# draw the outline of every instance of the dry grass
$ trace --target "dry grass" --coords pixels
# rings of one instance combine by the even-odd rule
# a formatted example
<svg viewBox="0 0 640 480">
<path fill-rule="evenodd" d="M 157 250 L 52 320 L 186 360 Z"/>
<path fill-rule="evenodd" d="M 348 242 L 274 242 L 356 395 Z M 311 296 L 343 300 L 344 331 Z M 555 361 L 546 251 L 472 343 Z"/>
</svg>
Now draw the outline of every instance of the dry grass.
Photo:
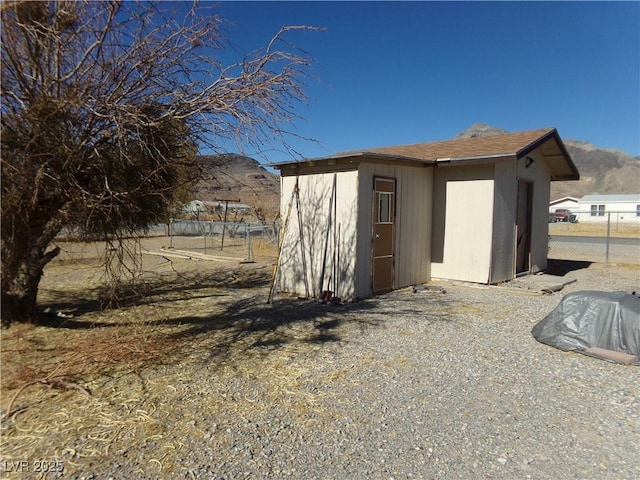
<svg viewBox="0 0 640 480">
<path fill-rule="evenodd" d="M 41 288 L 40 302 L 74 316 L 70 318 L 53 318 L 50 326 L 17 325 L 1 332 L 2 363 L 1 402 L 3 416 L 1 445 L 4 459 L 27 460 L 58 459 L 64 463 L 66 475 L 90 472 L 92 464 L 124 453 L 133 445 L 150 447 L 143 455 L 146 474 L 182 475 L 175 457 L 186 453 L 184 439 L 202 439 L 208 434 L 195 411 L 206 412 L 221 430 L 227 420 L 259 415 L 273 404 L 283 405 L 301 422 L 322 422 L 324 413 L 316 408 L 315 397 L 327 394 L 305 388 L 306 370 L 294 361 L 298 355 L 317 353 L 323 342 L 336 340 L 332 333 L 317 329 L 320 318 L 316 301 L 305 310 L 297 303 L 288 310 L 286 303 L 277 310 L 277 318 L 270 318 L 272 307 L 266 305 L 269 281 L 276 249 L 255 245 L 256 264 L 218 266 L 211 262 L 144 257 L 146 297 L 132 304 L 105 311 L 99 310 L 99 249 L 95 245 L 67 244 L 63 255 L 48 267 Z M 212 369 L 212 377 L 202 389 L 192 383 L 193 372 L 205 365 Z M 187 392 L 202 399 L 197 406 L 183 403 Z M 165 239 L 157 239 L 143 247 L 158 250 Z M 237 398 L 237 385 L 243 385 L 243 398 Z M 221 434 L 209 441 L 227 442 Z"/>
<path fill-rule="evenodd" d="M 549 224 L 549 233 L 559 235 L 581 236 L 594 237 L 607 237 L 607 223 L 600 224 L 592 223 L 568 223 L 560 222 Z M 609 231 L 609 236 L 623 238 L 640 238 L 640 225 L 617 224 L 613 221 Z"/>
</svg>

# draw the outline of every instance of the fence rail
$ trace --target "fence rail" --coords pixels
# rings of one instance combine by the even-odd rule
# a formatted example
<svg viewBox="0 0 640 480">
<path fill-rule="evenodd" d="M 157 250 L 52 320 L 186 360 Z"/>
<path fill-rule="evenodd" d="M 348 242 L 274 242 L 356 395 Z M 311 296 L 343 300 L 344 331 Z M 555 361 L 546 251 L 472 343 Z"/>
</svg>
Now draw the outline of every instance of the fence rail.
<svg viewBox="0 0 640 480">
<path fill-rule="evenodd" d="M 228 222 L 178 219 L 171 219 L 169 224 L 162 227 L 164 234 L 169 237 L 169 248 L 200 251 L 204 253 L 211 253 L 217 251 L 246 251 L 246 260 L 253 259 L 253 247 L 256 242 L 260 242 L 264 244 L 276 245 L 279 233 L 279 222 L 274 222 L 270 224 L 241 222 Z"/>
<path fill-rule="evenodd" d="M 266 224 L 261 223 L 208 221 L 197 220 L 171 219 L 168 228 L 168 236 L 198 236 L 219 237 L 226 236 L 231 237 L 262 236 L 274 242 L 277 237 L 278 223 Z"/>
</svg>

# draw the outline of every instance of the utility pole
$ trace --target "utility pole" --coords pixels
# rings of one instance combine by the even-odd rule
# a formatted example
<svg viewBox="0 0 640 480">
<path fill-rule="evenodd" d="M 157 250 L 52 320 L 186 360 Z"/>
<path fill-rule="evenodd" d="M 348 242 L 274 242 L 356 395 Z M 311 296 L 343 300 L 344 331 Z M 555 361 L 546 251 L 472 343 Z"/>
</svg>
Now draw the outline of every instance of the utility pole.
<svg viewBox="0 0 640 480">
<path fill-rule="evenodd" d="M 241 199 L 218 199 L 214 198 L 214 201 L 225 202 L 225 206 L 223 224 L 222 234 L 221 245 L 220 250 L 222 251 L 223 250 L 225 234 L 225 230 L 227 218 L 228 207 L 228 203 L 231 202 L 239 203 Z"/>
</svg>

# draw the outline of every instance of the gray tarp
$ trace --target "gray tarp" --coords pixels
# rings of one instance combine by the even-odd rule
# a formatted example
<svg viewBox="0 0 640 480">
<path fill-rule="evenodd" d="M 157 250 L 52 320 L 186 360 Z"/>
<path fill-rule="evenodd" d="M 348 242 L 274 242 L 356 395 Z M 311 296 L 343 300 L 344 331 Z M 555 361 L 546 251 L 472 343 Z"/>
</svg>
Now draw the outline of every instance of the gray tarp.
<svg viewBox="0 0 640 480">
<path fill-rule="evenodd" d="M 540 342 L 564 350 L 576 350 L 585 353 L 591 346 L 640 357 L 640 297 L 620 292 L 581 291 L 566 295 L 555 309 L 535 326 L 532 330 L 533 337 Z"/>
</svg>

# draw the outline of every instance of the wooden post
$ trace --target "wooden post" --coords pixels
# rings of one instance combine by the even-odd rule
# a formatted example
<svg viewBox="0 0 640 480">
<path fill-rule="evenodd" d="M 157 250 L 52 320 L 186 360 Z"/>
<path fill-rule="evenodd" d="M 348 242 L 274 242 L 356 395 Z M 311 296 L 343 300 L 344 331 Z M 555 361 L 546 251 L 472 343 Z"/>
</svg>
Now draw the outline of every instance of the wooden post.
<svg viewBox="0 0 640 480">
<path fill-rule="evenodd" d="M 220 250 L 222 251 L 223 250 L 225 234 L 225 229 L 226 225 L 228 208 L 228 204 L 230 201 L 233 202 L 239 203 L 241 199 L 213 199 L 216 201 L 223 201 L 225 202 L 225 206 L 223 224 L 222 232 L 221 245 Z"/>
<path fill-rule="evenodd" d="M 278 245 L 278 253 L 275 265 L 274 265 L 271 282 L 267 303 L 271 305 L 277 284 L 277 279 L 279 272 L 279 268 L 282 252 L 290 214 L 296 193 L 297 189 L 297 183 L 294 187 L 286 212 L 283 224 L 281 229 L 279 242 Z"/>
<path fill-rule="evenodd" d="M 610 239 L 611 239 L 610 235 L 611 227 L 611 211 L 607 212 L 607 225 L 606 246 L 606 263 L 609 263 L 610 257 Z"/>
</svg>

